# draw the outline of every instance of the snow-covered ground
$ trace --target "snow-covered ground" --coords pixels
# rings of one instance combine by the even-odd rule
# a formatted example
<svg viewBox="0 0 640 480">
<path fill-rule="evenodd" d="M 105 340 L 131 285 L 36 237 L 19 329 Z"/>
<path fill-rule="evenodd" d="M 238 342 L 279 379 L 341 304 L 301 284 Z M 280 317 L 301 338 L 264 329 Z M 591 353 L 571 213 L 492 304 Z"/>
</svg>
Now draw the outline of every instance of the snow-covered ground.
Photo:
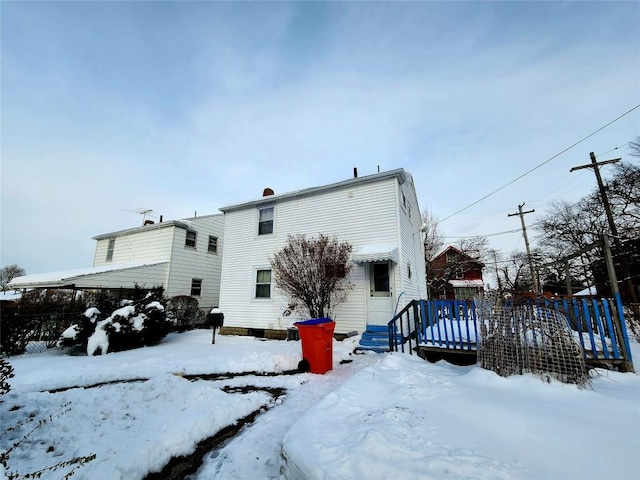
<svg viewBox="0 0 640 480">
<path fill-rule="evenodd" d="M 11 379 L 12 391 L 1 399 L 0 412 L 3 430 L 31 417 L 33 421 L 0 437 L 0 447 L 6 450 L 38 421 L 62 409 L 66 412 L 38 428 L 11 453 L 9 467 L 23 474 L 78 456 L 96 454 L 96 459 L 76 471 L 75 479 L 137 479 L 163 466 L 173 456 L 190 453 L 197 443 L 255 410 L 264 409 L 254 422 L 206 458 L 195 479 L 278 479 L 283 472 L 288 478 L 357 479 L 410 478 L 414 479 L 555 478 L 640 479 L 640 376 L 596 370 L 590 391 L 555 382 L 546 383 L 533 376 L 503 378 L 479 368 L 428 363 L 407 354 L 351 355 L 358 336 L 334 344 L 334 369 L 324 375 L 234 376 L 224 379 L 192 380 L 189 375 L 217 373 L 280 372 L 295 369 L 301 357 L 300 343 L 218 335 L 211 346 L 211 331 L 202 330 L 169 335 L 160 345 L 96 357 L 70 356 L 58 351 L 14 357 L 15 378 Z M 284 387 L 286 394 L 278 399 L 259 389 L 246 394 L 222 390 L 226 386 Z M 65 471 L 46 472 L 42 478 L 62 478 Z M 640 348 L 634 343 L 635 358 L 640 358 Z M 95 386 L 104 382 L 132 380 Z M 47 391 L 82 386 L 57 392 Z"/>
</svg>

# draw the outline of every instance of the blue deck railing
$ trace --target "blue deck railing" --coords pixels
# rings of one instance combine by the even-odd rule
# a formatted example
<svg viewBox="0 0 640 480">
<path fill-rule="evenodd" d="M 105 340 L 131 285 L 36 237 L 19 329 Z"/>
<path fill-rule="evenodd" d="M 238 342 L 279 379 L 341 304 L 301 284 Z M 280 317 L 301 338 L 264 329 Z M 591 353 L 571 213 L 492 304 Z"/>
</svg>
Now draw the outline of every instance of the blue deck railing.
<svg viewBox="0 0 640 480">
<path fill-rule="evenodd" d="M 412 300 L 389 323 L 389 343 L 391 351 L 405 351 L 405 343 L 410 353 L 418 347 L 436 348 L 448 350 L 467 351 L 477 350 L 479 338 L 479 330 L 484 317 L 493 307 L 481 301 L 461 300 Z M 630 346 L 621 301 L 618 294 L 615 299 L 534 299 L 519 303 L 517 307 L 532 309 L 536 318 L 542 319 L 552 311 L 561 313 L 577 342 L 581 346 L 585 359 L 601 361 L 631 362 Z M 505 302 L 500 306 L 507 311 L 516 311 L 514 303 Z M 531 330 L 535 339 L 535 325 L 527 325 Z M 400 335 L 392 335 L 398 331 Z"/>
</svg>

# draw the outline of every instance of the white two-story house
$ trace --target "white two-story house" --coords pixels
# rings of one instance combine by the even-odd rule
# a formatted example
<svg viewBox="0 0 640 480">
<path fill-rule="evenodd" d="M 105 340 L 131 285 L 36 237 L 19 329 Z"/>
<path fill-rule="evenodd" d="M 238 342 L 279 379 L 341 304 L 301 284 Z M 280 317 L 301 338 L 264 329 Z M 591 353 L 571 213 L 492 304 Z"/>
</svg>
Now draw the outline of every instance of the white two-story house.
<svg viewBox="0 0 640 480">
<path fill-rule="evenodd" d="M 334 310 L 335 333 L 363 332 L 367 325 L 384 325 L 411 300 L 426 298 L 425 268 L 421 228 L 422 222 L 412 176 L 402 168 L 355 178 L 327 185 L 276 195 L 266 188 L 265 195 L 252 201 L 225 206 L 220 209 L 225 215 L 225 252 L 223 257 L 220 297 L 220 307 L 225 316 L 225 326 L 231 332 L 243 329 L 249 334 L 272 330 L 285 330 L 299 318 L 283 316 L 289 301 L 272 283 L 270 258 L 286 244 L 289 235 L 303 234 L 311 238 L 321 233 L 351 244 L 353 267 L 348 280 L 356 286 L 349 294 L 347 301 Z"/>
<path fill-rule="evenodd" d="M 222 214 L 217 214 L 155 223 L 151 222 L 139 227 L 99 235 L 93 238 L 97 242 L 92 268 L 29 275 L 13 279 L 8 287 L 17 289 L 26 288 L 51 288 L 104 289 L 125 297 L 136 286 L 147 289 L 160 286 L 164 288 L 166 296 L 189 295 L 198 299 L 200 308 L 206 311 L 218 305 L 220 289 L 224 230 L 224 218 Z"/>
</svg>

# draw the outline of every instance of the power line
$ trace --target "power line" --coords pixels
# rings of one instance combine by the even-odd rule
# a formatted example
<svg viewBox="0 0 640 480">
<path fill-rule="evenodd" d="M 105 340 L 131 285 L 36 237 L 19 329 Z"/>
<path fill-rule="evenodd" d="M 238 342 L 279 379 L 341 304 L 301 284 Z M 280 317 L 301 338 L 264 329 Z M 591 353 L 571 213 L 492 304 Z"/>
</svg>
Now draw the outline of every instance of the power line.
<svg viewBox="0 0 640 480">
<path fill-rule="evenodd" d="M 586 140 L 617 121 L 640 107 L 640 103 L 632 108 L 593 132 L 555 155 L 534 167 L 518 177 L 495 190 L 484 196 L 478 200 L 457 211 L 440 221 L 444 221 L 462 212 L 486 199 L 529 174 L 553 160 Z"/>
<path fill-rule="evenodd" d="M 517 232 L 521 232 L 521 229 L 514 229 L 512 230 L 511 230 L 499 232 L 483 235 L 482 234 L 467 236 L 444 236 L 441 238 L 457 239 L 461 239 L 477 237 L 489 237 L 496 236 L 513 233 Z"/>
<path fill-rule="evenodd" d="M 603 155 L 610 153 L 624 146 L 629 145 L 630 142 L 626 142 L 606 152 L 600 153 L 597 155 L 596 155 L 597 157 Z"/>
</svg>

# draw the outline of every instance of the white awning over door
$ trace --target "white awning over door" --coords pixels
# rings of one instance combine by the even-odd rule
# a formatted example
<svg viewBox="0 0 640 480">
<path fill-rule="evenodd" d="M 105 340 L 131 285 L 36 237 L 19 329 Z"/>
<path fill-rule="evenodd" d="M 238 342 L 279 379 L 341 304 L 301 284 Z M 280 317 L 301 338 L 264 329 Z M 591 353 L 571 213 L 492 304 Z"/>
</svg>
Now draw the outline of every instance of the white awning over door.
<svg viewBox="0 0 640 480">
<path fill-rule="evenodd" d="M 362 263 L 384 261 L 392 261 L 398 264 L 398 247 L 394 245 L 384 244 L 372 244 L 370 245 L 365 245 L 355 252 L 352 257 L 353 262 L 358 263 Z"/>
</svg>

